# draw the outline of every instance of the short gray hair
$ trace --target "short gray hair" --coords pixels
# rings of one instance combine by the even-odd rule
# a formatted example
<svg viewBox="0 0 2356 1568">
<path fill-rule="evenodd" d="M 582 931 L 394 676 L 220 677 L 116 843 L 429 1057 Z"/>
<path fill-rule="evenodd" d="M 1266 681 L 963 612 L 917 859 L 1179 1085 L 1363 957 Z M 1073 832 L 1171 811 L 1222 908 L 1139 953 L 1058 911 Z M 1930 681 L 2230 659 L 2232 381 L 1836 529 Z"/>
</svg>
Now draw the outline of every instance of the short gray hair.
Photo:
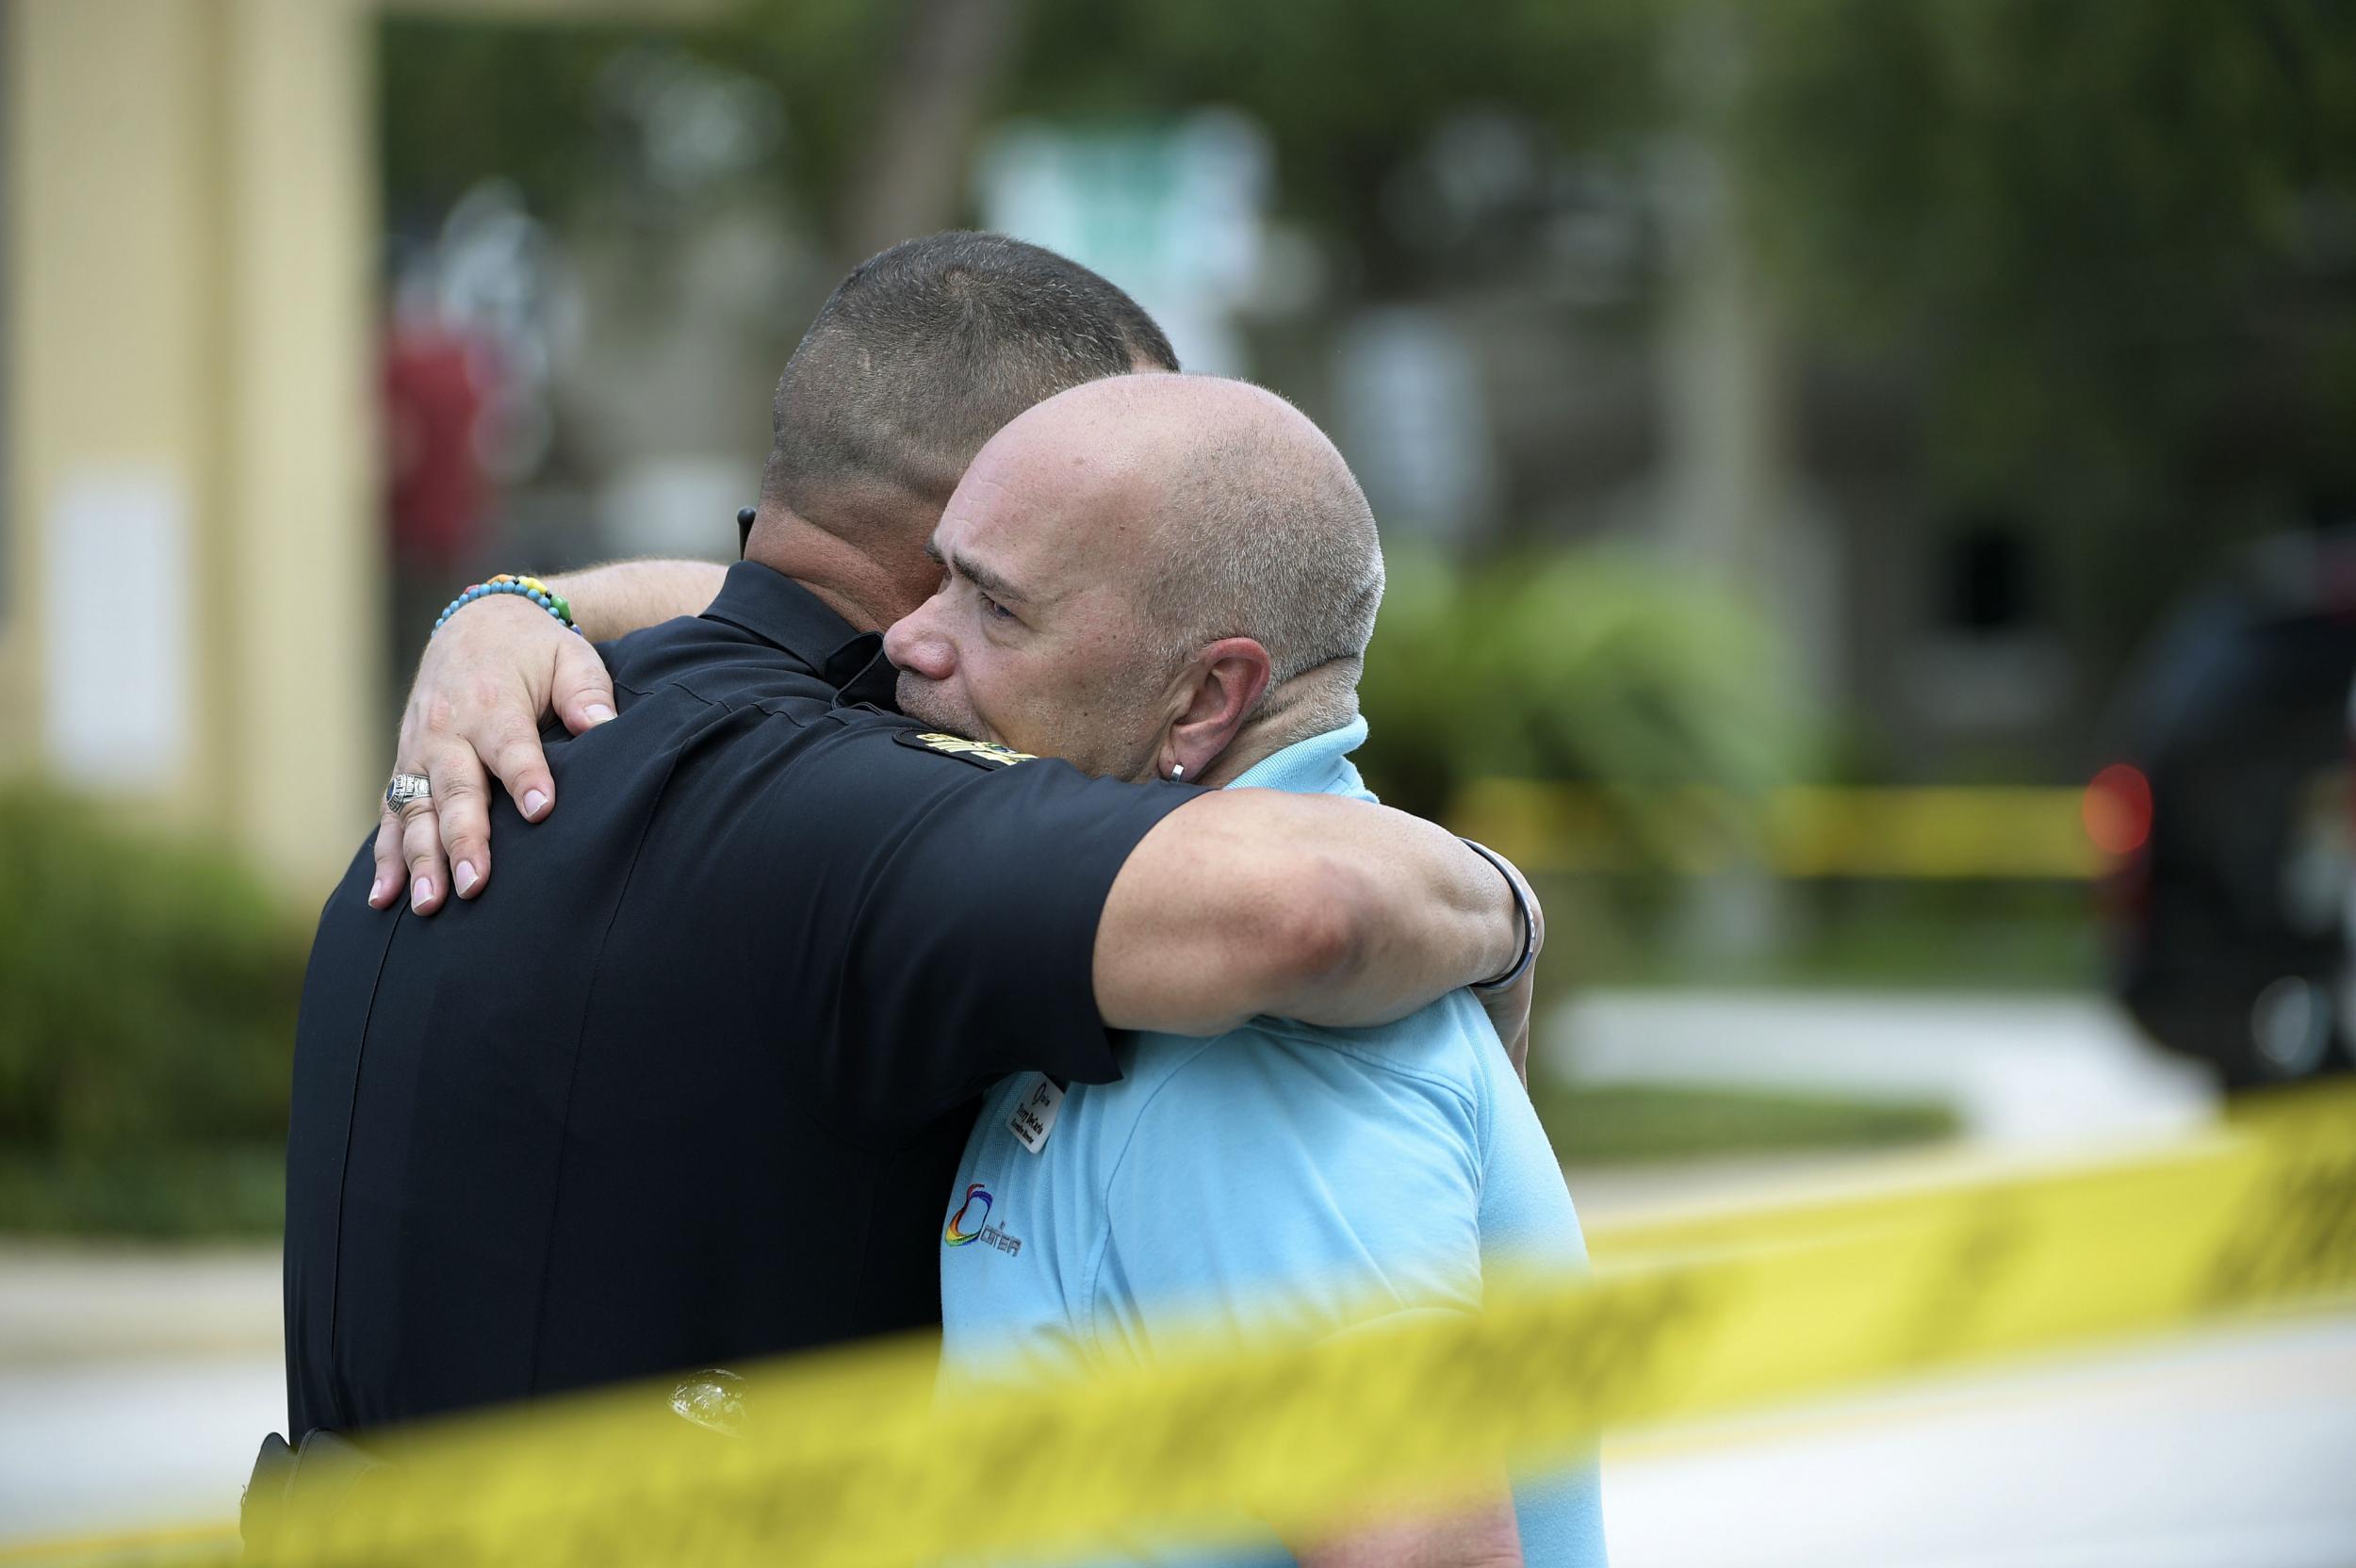
<svg viewBox="0 0 2356 1568">
<path fill-rule="evenodd" d="M 1385 580 L 1374 515 L 1347 464 L 1316 426 L 1269 394 L 1261 394 L 1257 417 L 1231 400 L 1198 425 L 1166 487 L 1160 566 L 1150 580 L 1145 602 L 1166 662 L 1174 667 L 1208 644 L 1226 637 L 1250 637 L 1266 646 L 1272 663 L 1272 687 L 1337 662 L 1349 665 L 1344 695 L 1354 683 L 1371 636 Z M 1331 718 L 1343 723 L 1355 711 L 1353 700 Z"/>
</svg>

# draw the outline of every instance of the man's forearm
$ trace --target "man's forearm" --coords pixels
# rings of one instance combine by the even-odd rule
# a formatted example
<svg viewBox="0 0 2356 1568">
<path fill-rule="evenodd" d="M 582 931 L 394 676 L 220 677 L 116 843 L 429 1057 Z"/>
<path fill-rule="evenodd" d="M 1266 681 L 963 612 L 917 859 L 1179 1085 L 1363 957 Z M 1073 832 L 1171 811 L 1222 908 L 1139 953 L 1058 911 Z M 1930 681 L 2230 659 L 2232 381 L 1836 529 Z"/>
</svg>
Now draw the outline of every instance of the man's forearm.
<svg viewBox="0 0 2356 1568">
<path fill-rule="evenodd" d="M 576 571 L 548 580 L 552 588 L 568 600 L 576 622 L 592 641 L 603 641 L 679 616 L 700 614 L 715 598 L 726 577 L 726 567 L 704 562 L 679 560 L 641 560 L 620 562 Z"/>
<path fill-rule="evenodd" d="M 1461 987 L 1494 978 L 1514 966 L 1524 936 L 1512 888 L 1497 869 L 1443 828 L 1399 811 L 1373 808 L 1371 824 L 1350 823 L 1347 840 L 1317 846 L 1299 844 L 1292 853 L 1323 857 L 1326 895 L 1338 901 L 1347 928 L 1336 947 L 1333 965 L 1274 977 L 1278 990 L 1256 1010 L 1327 1027 L 1358 1027 L 1392 1021 Z"/>
<path fill-rule="evenodd" d="M 1140 841 L 1116 879 L 1100 923 L 1095 971 L 1098 1004 L 1109 1025 L 1200 1035 L 1220 1033 L 1264 1012 L 1333 1028 L 1377 1024 L 1404 1017 L 1447 992 L 1510 969 L 1520 952 L 1522 925 L 1511 888 L 1496 869 L 1440 827 L 1394 810 L 1331 797 L 1238 790 L 1206 796 L 1170 815 Z"/>
<path fill-rule="evenodd" d="M 1298 1550 L 1301 1568 L 1521 1568 L 1524 1558 L 1511 1496 L 1501 1495 L 1496 1500 L 1439 1518 L 1399 1521 L 1329 1539 Z"/>
</svg>

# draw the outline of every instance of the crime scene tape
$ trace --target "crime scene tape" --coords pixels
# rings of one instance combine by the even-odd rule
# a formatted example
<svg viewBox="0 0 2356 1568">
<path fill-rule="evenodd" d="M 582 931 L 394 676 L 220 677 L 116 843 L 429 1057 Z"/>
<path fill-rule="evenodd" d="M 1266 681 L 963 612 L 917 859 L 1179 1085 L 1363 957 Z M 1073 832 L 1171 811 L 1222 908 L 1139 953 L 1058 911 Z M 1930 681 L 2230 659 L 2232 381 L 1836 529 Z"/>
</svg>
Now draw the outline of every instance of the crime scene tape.
<svg viewBox="0 0 2356 1568">
<path fill-rule="evenodd" d="M 789 1361 L 752 1374 L 747 1420 L 735 1436 L 705 1431 L 669 1413 L 667 1385 L 572 1398 L 384 1436 L 388 1468 L 329 1508 L 290 1510 L 270 1561 L 338 1564 L 788 1563 L 816 1568 L 1010 1554 L 1050 1558 L 1144 1527 L 1207 1542 L 1255 1527 L 1301 1538 L 1355 1509 L 1432 1507 L 1476 1488 L 1502 1451 L 1522 1470 L 1582 1454 L 1606 1426 L 1710 1414 L 1980 1359 L 2134 1335 L 2257 1309 L 2349 1299 L 2356 1283 L 2356 1092 L 2314 1090 L 2240 1109 L 2223 1130 L 2179 1150 L 2086 1168 L 1732 1217 L 1676 1220 L 1596 1236 L 1593 1280 L 1498 1282 L 1479 1316 L 1425 1315 L 1316 1341 L 1203 1342 L 1153 1369 L 939 1399 L 931 1343 L 904 1342 Z M 0 1551 L 0 1561 L 71 1560 L 69 1551 Z"/>
<path fill-rule="evenodd" d="M 2113 870 L 2116 861 L 2089 837 L 2086 789 L 2037 787 L 1845 788 L 1792 785 L 1751 800 L 1702 786 L 1646 791 L 1641 820 L 1651 831 L 1632 834 L 1628 810 L 1614 808 L 1610 788 L 1489 776 L 1469 781 L 1447 813 L 1452 826 L 1503 852 L 1530 873 L 1627 873 L 1654 867 L 1693 875 L 1722 873 L 1751 863 L 1792 878 L 2089 880 Z"/>
</svg>

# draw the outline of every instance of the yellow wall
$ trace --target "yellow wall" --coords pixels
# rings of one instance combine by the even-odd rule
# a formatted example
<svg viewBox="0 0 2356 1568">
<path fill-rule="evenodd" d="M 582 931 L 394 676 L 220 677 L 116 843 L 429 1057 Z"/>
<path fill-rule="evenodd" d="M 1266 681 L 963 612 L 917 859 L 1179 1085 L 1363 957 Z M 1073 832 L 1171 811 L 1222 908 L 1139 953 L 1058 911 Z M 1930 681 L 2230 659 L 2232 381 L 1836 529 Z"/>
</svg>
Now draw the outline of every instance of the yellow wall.
<svg viewBox="0 0 2356 1568">
<path fill-rule="evenodd" d="M 226 761 L 238 785 L 237 836 L 285 878 L 330 882 L 368 826 L 393 745 L 380 710 L 386 569 L 378 506 L 375 372 L 375 170 L 372 150 L 370 18 L 339 0 L 232 0 L 225 8 L 223 209 L 230 243 L 221 299 L 229 328 L 226 466 L 218 536 L 234 584 L 216 599 L 224 644 L 224 717 L 241 750 Z"/>
<path fill-rule="evenodd" d="M 44 535 L 48 511 L 70 469 L 87 464 L 151 465 L 191 485 L 202 481 L 208 443 L 198 386 L 209 252 L 196 244 L 202 226 L 206 107 L 192 63 L 205 50 L 199 10 L 121 0 L 17 0 L 7 50 L 8 422 L 8 601 L 0 615 L 0 759 L 15 768 L 38 763 L 41 752 Z"/>
<path fill-rule="evenodd" d="M 7 52 L 8 319 L 7 600 L 0 617 L 0 769 L 51 771 L 48 663 L 59 630 L 43 587 L 61 497 L 90 477 L 129 473 L 177 494 L 188 527 L 187 622 L 179 645 L 193 703 L 185 741 L 157 774 L 111 789 L 134 809 L 218 829 L 288 889 L 321 890 L 368 823 L 375 774 L 390 744 L 378 717 L 383 569 L 372 497 L 373 168 L 368 139 L 369 19 L 342 0 L 15 0 Z"/>
<path fill-rule="evenodd" d="M 96 786 L 133 813 L 217 833 L 293 894 L 320 895 L 370 824 L 392 746 L 379 667 L 387 589 L 375 479 L 376 161 L 371 141 L 375 18 L 380 9 L 545 22 L 710 15 L 720 0 L 0 0 L 5 18 L 7 381 L 5 570 L 0 572 L 0 774 L 59 773 L 69 787 L 93 788 L 60 763 L 57 667 L 67 628 L 106 627 L 105 615 L 63 615 L 45 587 L 52 556 L 60 561 L 60 500 L 127 475 L 148 494 L 170 494 L 186 524 L 186 574 L 173 573 L 175 614 L 154 623 L 162 663 L 188 694 L 180 741 L 151 751 L 155 766 Z"/>
</svg>

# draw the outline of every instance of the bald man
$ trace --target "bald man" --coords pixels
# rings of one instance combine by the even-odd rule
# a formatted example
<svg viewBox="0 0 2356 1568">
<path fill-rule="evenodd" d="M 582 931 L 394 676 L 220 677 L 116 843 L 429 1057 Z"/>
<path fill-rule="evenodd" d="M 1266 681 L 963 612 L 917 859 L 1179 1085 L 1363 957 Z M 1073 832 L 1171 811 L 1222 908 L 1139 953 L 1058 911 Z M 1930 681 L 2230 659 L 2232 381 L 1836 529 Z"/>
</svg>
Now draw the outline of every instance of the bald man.
<svg viewBox="0 0 2356 1568">
<path fill-rule="evenodd" d="M 983 1387 L 1152 1360 L 1172 1335 L 1268 1328 L 1334 1333 L 1376 1317 L 1478 1310 L 1484 1280 L 1497 1267 L 1577 1270 L 1585 1263 L 1579 1223 L 1551 1149 L 1480 1006 L 1460 991 L 1381 1029 L 1333 1030 L 1267 1018 L 1215 1038 L 1138 1033 L 1120 1047 L 1121 1081 L 1090 1086 L 1022 1072 L 990 1090 L 945 1203 L 940 1250 L 947 1381 Z M 1311 422 L 1271 393 L 1215 378 L 1158 375 L 1104 379 L 1065 391 L 1016 417 L 984 446 L 948 500 L 929 543 L 941 587 L 886 634 L 903 711 L 933 727 L 1021 752 L 1060 757 L 1099 776 L 1371 798 L 1348 758 L 1366 738 L 1355 694 L 1384 580 L 1373 517 L 1345 462 Z M 1513 1502 L 1294 1545 L 1312 1564 L 1603 1561 L 1597 1476 L 1590 1464 L 1564 1475 L 1514 1478 Z M 1200 1561 L 1165 1543 L 1130 1541 L 1125 1555 Z M 1283 1559 L 1272 1539 L 1232 1560 Z"/>
<path fill-rule="evenodd" d="M 1579 1269 L 1585 1262 L 1579 1222 L 1547 1139 L 1480 1007 L 1461 991 L 1381 1029 L 1331 1030 L 1267 1018 L 1216 1038 L 1141 1033 L 1126 1041 L 1118 1083 L 1065 1086 L 1036 1072 L 1006 1079 L 988 1095 L 957 1175 L 941 1253 L 945 1379 L 964 1385 L 1016 1385 L 1037 1372 L 1150 1362 L 1171 1338 L 1270 1328 L 1330 1333 L 1382 1316 L 1478 1310 L 1484 1278 L 1497 1267 Z M 1064 757 L 1099 775 L 1371 798 L 1348 758 L 1367 737 L 1354 695 L 1384 580 L 1374 520 L 1347 464 L 1311 422 L 1271 393 L 1233 381 L 1171 375 L 1102 381 L 1067 391 L 1018 417 L 984 447 L 946 507 L 932 545 L 944 572 L 941 591 L 886 634 L 902 710 L 931 725 L 1023 750 Z M 1515 1505 L 1301 1547 L 1310 1563 L 1507 1560 L 1587 1565 L 1604 1560 L 1597 1482 L 1593 1468 L 1516 1484 Z M 1134 1541 L 1123 1549 L 1154 1560 L 1203 1560 Z M 1256 1562 L 1279 1554 L 1273 1542 L 1231 1560 Z"/>
</svg>

